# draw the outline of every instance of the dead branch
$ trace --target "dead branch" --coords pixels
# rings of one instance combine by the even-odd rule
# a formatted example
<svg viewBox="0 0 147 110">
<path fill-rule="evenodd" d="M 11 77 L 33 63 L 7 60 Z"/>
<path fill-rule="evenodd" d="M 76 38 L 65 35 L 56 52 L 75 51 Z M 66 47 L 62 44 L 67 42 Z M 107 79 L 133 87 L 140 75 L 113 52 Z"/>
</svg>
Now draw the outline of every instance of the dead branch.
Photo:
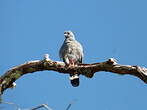
<svg viewBox="0 0 147 110">
<path fill-rule="evenodd" d="M 139 78 L 146 83 L 147 83 L 147 68 L 136 66 L 127 65 L 123 65 L 117 64 L 115 59 L 111 58 L 104 62 L 89 64 L 80 64 L 74 67 L 75 68 L 68 67 L 62 62 L 56 61 L 52 61 L 54 60 L 49 59 L 48 55 L 46 54 L 43 60 L 38 60 L 26 62 L 25 64 L 22 64 L 14 67 L 9 70 L 4 74 L 0 77 L 0 94 L 3 94 L 4 91 L 9 88 L 13 88 L 16 85 L 15 82 L 18 79 L 22 76 L 28 73 L 31 73 L 39 71 L 50 70 L 65 74 L 73 74 L 78 73 L 90 78 L 92 78 L 96 72 L 104 71 L 109 72 L 117 73 L 118 74 L 123 75 L 127 74 L 135 76 Z"/>
<path fill-rule="evenodd" d="M 41 108 L 45 108 L 47 110 L 53 110 L 46 104 L 42 104 L 30 109 L 21 109 L 17 104 L 10 102 L 1 102 L 0 104 L 4 104 L 13 105 L 16 109 L 17 110 L 37 110 Z M 5 108 L 4 106 L 3 108 Z"/>
<path fill-rule="evenodd" d="M 28 110 L 36 110 L 42 108 L 46 108 L 48 110 L 52 110 L 47 104 L 44 104 L 40 105 L 34 108 Z"/>
</svg>

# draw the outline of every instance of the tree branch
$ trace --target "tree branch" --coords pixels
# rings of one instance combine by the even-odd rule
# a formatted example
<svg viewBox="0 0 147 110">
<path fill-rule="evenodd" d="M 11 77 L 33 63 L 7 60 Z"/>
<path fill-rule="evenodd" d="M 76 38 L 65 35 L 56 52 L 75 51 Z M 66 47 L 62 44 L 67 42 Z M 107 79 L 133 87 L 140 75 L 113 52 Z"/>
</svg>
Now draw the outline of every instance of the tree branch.
<svg viewBox="0 0 147 110">
<path fill-rule="evenodd" d="M 46 104 L 42 104 L 37 106 L 30 109 L 21 109 L 17 104 L 10 102 L 1 102 L 0 104 L 4 104 L 13 105 L 16 109 L 17 110 L 37 110 L 41 108 L 45 108 L 47 110 L 53 110 Z M 3 108 L 5 108 L 4 106 Z"/>
<path fill-rule="evenodd" d="M 46 108 L 48 110 L 52 110 L 47 104 L 44 104 L 40 105 L 34 108 L 28 110 L 36 110 L 42 108 Z"/>
<path fill-rule="evenodd" d="M 89 64 L 80 64 L 74 67 L 69 67 L 64 64 L 64 62 L 54 61 L 50 59 L 49 60 L 48 54 L 46 54 L 43 60 L 38 60 L 26 62 L 25 64 L 22 64 L 14 67 L 9 70 L 4 74 L 0 77 L 0 94 L 2 95 L 5 90 L 9 88 L 13 88 L 15 85 L 15 81 L 21 77 L 22 76 L 28 73 L 31 73 L 39 71 L 50 70 L 65 74 L 73 74 L 78 73 L 83 75 L 89 78 L 92 78 L 95 73 L 98 72 L 103 71 L 116 73 L 122 75 L 128 74 L 133 75 L 139 78 L 146 83 L 147 83 L 147 68 L 143 68 L 138 66 L 124 65 L 117 64 L 115 59 L 111 58 L 104 62 Z"/>
</svg>

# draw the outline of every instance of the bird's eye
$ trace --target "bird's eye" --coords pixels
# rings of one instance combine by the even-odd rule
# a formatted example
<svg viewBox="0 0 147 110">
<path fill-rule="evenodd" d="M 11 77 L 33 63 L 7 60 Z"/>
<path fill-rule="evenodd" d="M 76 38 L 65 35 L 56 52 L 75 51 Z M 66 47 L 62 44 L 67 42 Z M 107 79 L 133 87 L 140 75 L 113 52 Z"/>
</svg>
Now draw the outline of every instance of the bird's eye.
<svg viewBox="0 0 147 110">
<path fill-rule="evenodd" d="M 67 32 L 68 35 L 71 33 Z"/>
</svg>

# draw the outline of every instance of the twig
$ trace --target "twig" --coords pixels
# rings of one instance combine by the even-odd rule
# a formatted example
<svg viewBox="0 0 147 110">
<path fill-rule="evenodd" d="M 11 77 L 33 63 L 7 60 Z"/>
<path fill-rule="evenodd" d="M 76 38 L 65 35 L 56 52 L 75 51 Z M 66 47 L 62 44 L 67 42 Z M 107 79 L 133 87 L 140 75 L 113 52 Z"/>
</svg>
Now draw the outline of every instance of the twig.
<svg viewBox="0 0 147 110">
<path fill-rule="evenodd" d="M 36 110 L 42 108 L 46 108 L 48 110 L 52 110 L 47 104 L 44 104 L 40 105 L 34 108 L 28 110 Z"/>
<path fill-rule="evenodd" d="M 5 104 L 12 105 L 16 107 L 16 110 L 21 110 L 17 104 L 10 102 L 3 102 L 2 100 L 1 105 L 2 103 Z"/>
<path fill-rule="evenodd" d="M 69 109 L 74 102 L 73 100 L 67 107 L 65 110 L 69 110 Z"/>
</svg>

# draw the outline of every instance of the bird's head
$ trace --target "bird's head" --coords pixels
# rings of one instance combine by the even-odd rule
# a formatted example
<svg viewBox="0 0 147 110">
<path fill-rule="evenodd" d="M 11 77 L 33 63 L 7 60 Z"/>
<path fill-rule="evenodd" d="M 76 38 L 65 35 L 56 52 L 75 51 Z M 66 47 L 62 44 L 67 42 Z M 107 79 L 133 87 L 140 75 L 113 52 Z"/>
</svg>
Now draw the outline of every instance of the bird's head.
<svg viewBox="0 0 147 110">
<path fill-rule="evenodd" d="M 71 39 L 75 39 L 74 35 L 72 31 L 64 31 L 64 34 L 65 38 Z"/>
</svg>

